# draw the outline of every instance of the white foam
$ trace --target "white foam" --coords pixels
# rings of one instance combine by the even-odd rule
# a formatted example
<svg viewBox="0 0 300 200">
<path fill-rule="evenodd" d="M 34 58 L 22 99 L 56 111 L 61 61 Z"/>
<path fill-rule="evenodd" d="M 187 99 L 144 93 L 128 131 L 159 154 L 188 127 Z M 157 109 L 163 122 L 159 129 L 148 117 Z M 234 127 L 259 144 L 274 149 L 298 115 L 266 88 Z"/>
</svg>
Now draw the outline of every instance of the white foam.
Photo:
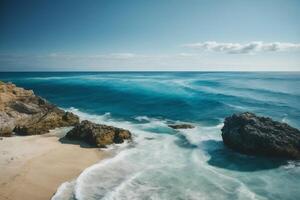
<svg viewBox="0 0 300 200">
<path fill-rule="evenodd" d="M 144 121 L 150 121 L 150 118 L 146 116 L 137 116 L 139 117 L 135 117 L 135 119 L 141 122 Z"/>
<path fill-rule="evenodd" d="M 210 127 L 204 127 L 197 125 L 192 129 L 182 129 L 178 131 L 180 134 L 184 135 L 189 142 L 194 145 L 199 145 L 202 141 L 209 140 L 221 140 L 220 133 L 220 128 L 223 127 L 223 123 L 218 124 L 218 125 Z"/>
<path fill-rule="evenodd" d="M 207 163 L 211 156 L 206 153 L 207 148 L 219 148 L 219 146 L 202 147 L 201 143 L 208 140 L 221 141 L 220 132 L 220 128 L 224 125 L 221 123 L 215 126 L 205 127 L 195 123 L 195 129 L 188 129 L 176 131 L 167 126 L 167 120 L 161 120 L 145 116 L 137 117 L 136 120 L 142 120 L 143 123 L 136 123 L 114 120 L 109 113 L 101 116 L 84 113 L 72 107 L 70 110 L 81 117 L 81 119 L 87 119 L 99 123 L 103 123 L 128 129 L 134 134 L 134 146 L 132 149 L 130 144 L 114 145 L 110 146 L 110 150 L 115 149 L 118 153 L 114 157 L 104 160 L 84 170 L 76 180 L 71 184 L 65 183 L 58 189 L 55 200 L 59 200 L 61 196 L 65 195 L 69 198 L 73 195 L 78 200 L 94 200 L 99 199 L 112 200 L 167 199 L 174 199 L 175 196 L 179 199 L 225 199 L 231 195 L 235 194 L 240 199 L 263 199 L 258 196 L 240 180 L 233 174 L 225 170 L 211 166 Z M 176 143 L 182 139 L 175 133 L 184 135 L 189 142 L 199 146 L 196 148 L 182 147 Z M 159 133 L 151 132 L 147 131 L 150 127 L 160 129 Z M 168 134 L 172 130 L 175 134 Z M 169 132 L 164 135 L 165 130 Z"/>
<path fill-rule="evenodd" d="M 73 198 L 74 188 L 75 182 L 73 181 L 69 182 L 66 182 L 60 185 L 60 186 L 53 197 L 52 196 L 51 200 L 72 200 Z"/>
<path fill-rule="evenodd" d="M 285 113 L 284 116 L 281 121 L 284 123 L 289 123 L 288 116 L 289 115 Z"/>
</svg>

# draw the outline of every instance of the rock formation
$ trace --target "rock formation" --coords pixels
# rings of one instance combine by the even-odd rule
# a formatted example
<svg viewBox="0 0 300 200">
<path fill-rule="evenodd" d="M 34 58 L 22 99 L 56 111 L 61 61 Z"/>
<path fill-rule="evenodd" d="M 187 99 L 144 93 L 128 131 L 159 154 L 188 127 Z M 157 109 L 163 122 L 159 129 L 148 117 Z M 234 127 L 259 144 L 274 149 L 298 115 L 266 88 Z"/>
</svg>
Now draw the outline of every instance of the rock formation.
<svg viewBox="0 0 300 200">
<path fill-rule="evenodd" d="M 35 95 L 32 90 L 27 90 L 10 83 L 6 83 L 0 82 L 0 136 L 10 136 L 14 133 L 21 135 L 31 135 L 42 134 L 46 133 L 51 129 L 59 127 L 69 126 L 73 126 L 79 122 L 79 118 L 72 113 L 63 111 L 47 101 L 40 97 Z"/>
<path fill-rule="evenodd" d="M 170 128 L 177 129 L 190 129 L 194 128 L 194 126 L 190 124 L 172 124 L 168 125 Z"/>
<path fill-rule="evenodd" d="M 67 133 L 65 137 L 68 139 L 74 140 L 78 140 L 83 141 L 93 146 L 101 147 L 105 147 L 110 144 L 117 143 L 122 143 L 127 139 L 131 139 L 131 133 L 127 130 L 110 126 L 105 125 L 101 125 L 93 123 L 87 120 L 83 120 L 80 124 L 77 124 L 72 130 Z"/>
<path fill-rule="evenodd" d="M 222 136 L 224 144 L 230 148 L 244 154 L 257 155 L 276 157 L 286 158 L 291 159 L 300 159 L 300 131 L 297 129 L 292 127 L 285 123 L 274 121 L 270 118 L 266 117 L 259 117 L 252 113 L 247 112 L 240 114 L 235 114 L 225 119 L 224 126 L 222 129 Z"/>
</svg>

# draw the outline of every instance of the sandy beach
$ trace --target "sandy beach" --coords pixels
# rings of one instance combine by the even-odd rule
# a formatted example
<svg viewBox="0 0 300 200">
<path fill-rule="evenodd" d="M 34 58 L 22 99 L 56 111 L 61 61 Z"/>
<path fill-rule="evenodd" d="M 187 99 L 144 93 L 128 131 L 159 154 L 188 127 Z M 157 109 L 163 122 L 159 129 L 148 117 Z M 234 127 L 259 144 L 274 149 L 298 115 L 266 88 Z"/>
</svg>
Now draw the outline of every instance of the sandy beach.
<svg viewBox="0 0 300 200">
<path fill-rule="evenodd" d="M 103 152 L 96 148 L 86 148 L 76 144 L 69 144 L 60 142 L 58 136 L 66 131 L 62 129 L 58 129 L 47 134 L 32 136 L 28 136 L 4 137 L 0 139 L 0 199 L 3 200 L 37 200 L 50 199 L 57 189 L 63 182 L 71 180 L 75 178 L 86 168 L 91 165 L 108 156 L 108 152 Z"/>
</svg>

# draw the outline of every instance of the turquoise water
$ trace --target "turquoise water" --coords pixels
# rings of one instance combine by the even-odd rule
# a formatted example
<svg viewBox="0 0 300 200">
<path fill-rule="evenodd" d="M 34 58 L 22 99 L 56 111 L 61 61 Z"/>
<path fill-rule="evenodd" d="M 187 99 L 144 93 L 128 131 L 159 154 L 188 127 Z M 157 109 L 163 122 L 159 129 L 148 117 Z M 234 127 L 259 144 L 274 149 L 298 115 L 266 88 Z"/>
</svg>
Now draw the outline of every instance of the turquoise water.
<svg viewBox="0 0 300 200">
<path fill-rule="evenodd" d="M 286 122 L 300 129 L 300 73 L 244 73 L 220 72 L 216 73 L 202 72 L 107 72 L 103 73 L 83 72 L 72 73 L 68 72 L 57 72 L 53 73 L 0 73 L 0 80 L 11 81 L 22 87 L 33 89 L 35 93 L 42 96 L 61 107 L 80 115 L 81 119 L 88 119 L 95 122 L 108 124 L 128 129 L 134 134 L 134 143 L 111 146 L 110 150 L 116 152 L 115 156 L 88 168 L 74 181 L 65 183 L 59 188 L 54 200 L 61 199 L 76 199 L 80 200 L 91 199 L 160 199 L 184 200 L 201 199 L 285 199 L 289 200 L 300 199 L 300 169 L 299 162 L 260 158 L 242 155 L 235 153 L 223 146 L 220 134 L 224 117 L 236 112 L 250 111 L 271 117 L 279 121 Z M 195 129 L 175 131 L 166 126 L 171 122 L 187 122 L 196 125 Z"/>
</svg>

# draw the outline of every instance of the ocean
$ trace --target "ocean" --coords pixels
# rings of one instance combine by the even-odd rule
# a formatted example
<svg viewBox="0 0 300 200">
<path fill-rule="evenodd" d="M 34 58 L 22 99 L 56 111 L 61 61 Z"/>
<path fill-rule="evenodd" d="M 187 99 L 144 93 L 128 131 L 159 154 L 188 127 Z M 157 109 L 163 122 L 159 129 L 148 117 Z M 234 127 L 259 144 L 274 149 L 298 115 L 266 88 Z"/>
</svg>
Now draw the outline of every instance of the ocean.
<svg viewBox="0 0 300 200">
<path fill-rule="evenodd" d="M 53 200 L 63 200 L 67 199 L 90 200 L 102 199 L 109 200 L 219 200 L 276 199 L 293 200 L 300 199 L 300 164 L 296 161 L 284 161 L 275 159 L 242 155 L 234 152 L 223 145 L 221 134 L 224 118 L 234 113 L 250 111 L 260 115 L 269 116 L 276 120 L 287 123 L 300 129 L 300 73 L 276 72 L 34 72 L 2 73 L 0 75 L 0 80 L 13 82 L 19 86 L 29 89 L 33 89 L 35 93 L 64 109 L 71 111 L 85 119 L 127 129 L 134 134 L 133 142 L 109 146 L 108 151 L 116 152 L 114 156 L 98 163 L 84 170 L 77 179 L 63 184 L 59 188 Z M 195 125 L 194 129 L 172 130 L 167 125 L 174 122 L 185 122 Z"/>
</svg>

